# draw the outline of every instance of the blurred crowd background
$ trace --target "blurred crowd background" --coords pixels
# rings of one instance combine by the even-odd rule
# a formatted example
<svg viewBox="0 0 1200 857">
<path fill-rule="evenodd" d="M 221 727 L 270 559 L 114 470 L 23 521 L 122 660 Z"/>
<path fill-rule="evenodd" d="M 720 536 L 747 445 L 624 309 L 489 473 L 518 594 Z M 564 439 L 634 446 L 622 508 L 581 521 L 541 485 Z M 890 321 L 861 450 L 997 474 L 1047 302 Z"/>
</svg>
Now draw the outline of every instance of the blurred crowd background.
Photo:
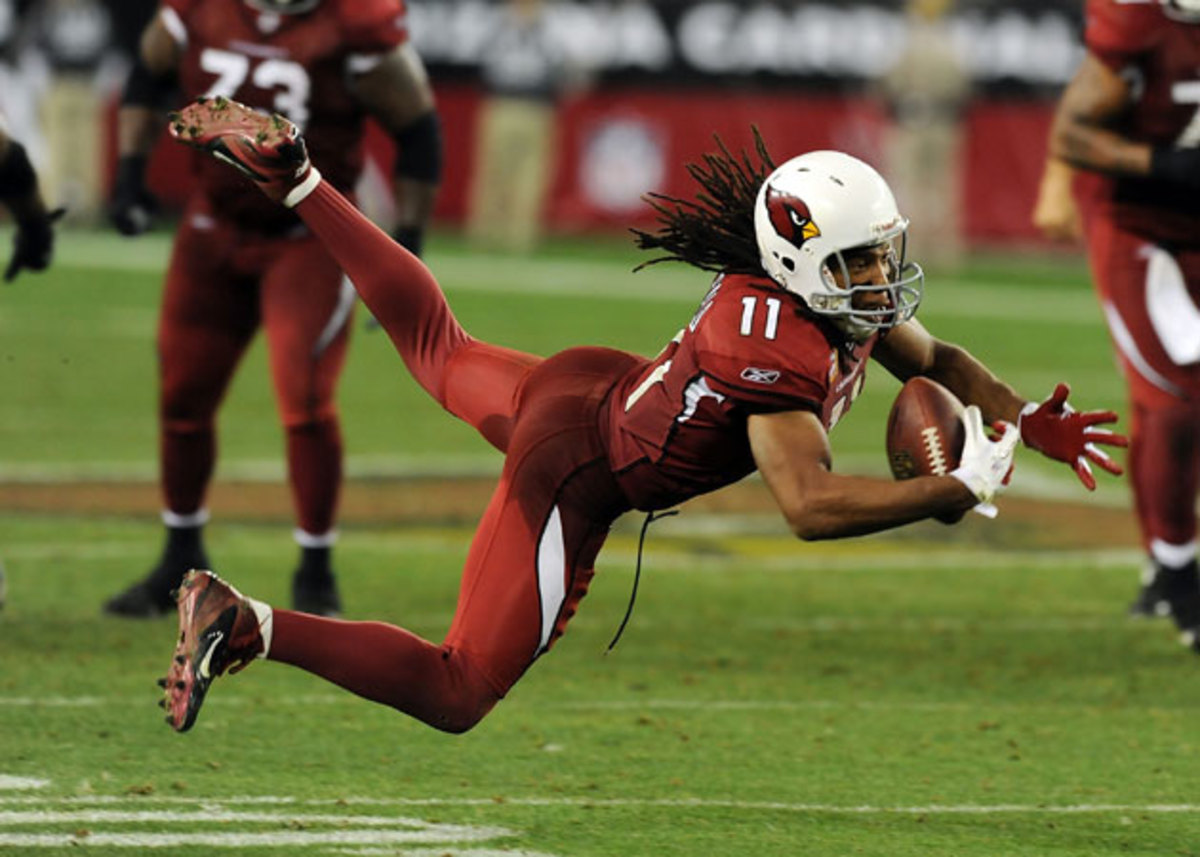
<svg viewBox="0 0 1200 857">
<path fill-rule="evenodd" d="M 751 144 L 750 126 L 759 127 L 778 161 L 809 148 L 841 148 L 881 166 L 915 225 L 913 239 L 929 262 L 952 264 L 965 249 L 1038 241 L 1030 220 L 1055 98 L 1081 58 L 1082 3 L 1063 0 L 740 2 L 717 0 L 408 0 L 410 31 L 434 81 L 444 130 L 447 167 L 436 214 L 436 225 L 466 230 L 479 243 L 526 250 L 547 232 L 609 231 L 645 223 L 651 213 L 640 198 L 647 191 L 688 194 L 686 164 L 713 148 L 714 133 L 735 149 Z M 25 142 L 41 175 L 48 202 L 67 204 L 75 225 L 100 224 L 114 164 L 116 104 L 141 30 L 155 11 L 155 0 L 0 0 L 0 106 L 14 135 Z M 151 164 L 151 185 L 168 208 L 184 198 L 189 186 L 185 152 L 160 145 Z M 386 176 L 390 144 L 381 133 L 367 137 L 376 173 Z M 385 204 L 372 194 L 369 173 L 363 189 L 364 207 Z"/>
</svg>

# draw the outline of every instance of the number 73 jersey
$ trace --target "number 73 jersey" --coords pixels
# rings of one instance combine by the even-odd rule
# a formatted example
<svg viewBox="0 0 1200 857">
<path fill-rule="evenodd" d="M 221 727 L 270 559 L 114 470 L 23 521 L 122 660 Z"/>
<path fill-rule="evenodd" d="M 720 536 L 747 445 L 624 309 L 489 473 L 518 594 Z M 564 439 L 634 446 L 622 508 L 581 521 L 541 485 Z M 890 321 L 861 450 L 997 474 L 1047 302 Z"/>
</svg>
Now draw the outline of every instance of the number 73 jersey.
<svg viewBox="0 0 1200 857">
<path fill-rule="evenodd" d="M 804 409 L 817 415 L 828 432 L 842 418 L 863 387 L 865 365 L 878 336 L 855 346 L 830 324 L 806 312 L 800 300 L 768 280 L 742 275 L 719 275 L 690 322 L 654 360 L 618 382 L 608 406 L 606 432 L 611 463 L 629 499 L 641 509 L 661 508 L 737 481 L 755 469 L 745 423 L 751 415 Z"/>
<path fill-rule="evenodd" d="M 351 77 L 368 71 L 408 37 L 403 0 L 323 0 L 310 12 L 292 15 L 263 12 L 252 8 L 243 0 L 161 0 L 160 21 L 180 48 L 179 80 L 185 101 L 201 96 L 225 96 L 268 112 L 280 112 L 302 129 L 312 161 L 331 184 L 343 191 L 352 189 L 362 165 L 361 142 L 365 112 L 348 87 Z M 237 173 L 202 155 L 196 161 L 203 188 L 219 212 L 251 225 L 279 220 L 280 209 L 265 199 Z"/>
</svg>

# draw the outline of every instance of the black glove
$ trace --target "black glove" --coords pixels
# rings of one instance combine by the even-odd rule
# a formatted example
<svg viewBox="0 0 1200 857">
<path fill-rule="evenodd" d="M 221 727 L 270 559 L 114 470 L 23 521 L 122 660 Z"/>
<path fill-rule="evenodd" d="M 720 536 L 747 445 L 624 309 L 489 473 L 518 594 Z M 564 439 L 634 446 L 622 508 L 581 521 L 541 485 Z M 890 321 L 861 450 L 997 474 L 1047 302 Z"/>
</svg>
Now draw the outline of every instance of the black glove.
<svg viewBox="0 0 1200 857">
<path fill-rule="evenodd" d="M 142 155 L 129 155 L 120 158 L 108 213 L 110 221 L 121 234 L 127 236 L 137 236 L 149 230 L 158 209 L 157 201 L 145 186 L 144 179 L 147 158 Z"/>
<path fill-rule="evenodd" d="M 1152 150 L 1150 175 L 1155 178 L 1200 188 L 1200 148 L 1183 148 L 1159 147 Z"/>
<path fill-rule="evenodd" d="M 43 218 L 32 219 L 18 222 L 14 242 L 13 254 L 4 275 L 5 283 L 13 281 L 21 270 L 42 271 L 48 266 L 52 258 L 54 237 L 53 224 L 65 214 L 66 209 L 61 207 L 51 212 Z"/>
</svg>

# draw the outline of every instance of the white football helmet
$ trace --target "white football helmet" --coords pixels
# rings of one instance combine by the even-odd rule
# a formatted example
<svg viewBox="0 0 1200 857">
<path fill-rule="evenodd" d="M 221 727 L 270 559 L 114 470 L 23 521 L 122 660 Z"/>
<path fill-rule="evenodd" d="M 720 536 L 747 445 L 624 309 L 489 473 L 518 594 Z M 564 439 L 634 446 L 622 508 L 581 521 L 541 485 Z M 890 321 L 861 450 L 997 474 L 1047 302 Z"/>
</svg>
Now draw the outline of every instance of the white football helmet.
<svg viewBox="0 0 1200 857">
<path fill-rule="evenodd" d="M 799 155 L 775 169 L 760 186 L 755 205 L 755 231 L 763 268 L 780 286 L 800 296 L 812 312 L 832 318 L 849 337 L 861 341 L 875 331 L 899 325 L 913 317 L 923 294 L 923 272 L 917 264 L 904 262 L 904 237 L 909 221 L 900 214 L 891 190 L 876 170 L 864 162 L 843 152 L 823 150 Z M 839 267 L 845 283 L 851 282 L 843 253 L 852 249 L 875 246 L 886 243 L 899 246 L 888 285 L 853 285 L 842 289 L 834 279 L 833 266 Z M 882 309 L 855 308 L 853 299 L 857 293 L 887 291 L 891 305 Z"/>
<path fill-rule="evenodd" d="M 300 14 L 310 11 L 318 5 L 321 0 L 245 0 L 247 5 L 264 12 L 270 12 L 280 14 Z"/>
</svg>

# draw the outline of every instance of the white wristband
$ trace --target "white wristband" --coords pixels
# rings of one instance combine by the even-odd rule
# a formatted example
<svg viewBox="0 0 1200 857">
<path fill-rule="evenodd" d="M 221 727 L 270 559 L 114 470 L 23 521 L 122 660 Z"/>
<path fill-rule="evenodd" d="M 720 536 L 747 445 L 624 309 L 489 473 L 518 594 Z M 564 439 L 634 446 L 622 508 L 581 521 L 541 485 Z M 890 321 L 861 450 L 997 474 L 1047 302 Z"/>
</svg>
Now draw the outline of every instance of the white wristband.
<svg viewBox="0 0 1200 857">
<path fill-rule="evenodd" d="M 301 202 L 315 190 L 322 178 L 320 173 L 315 166 L 310 166 L 308 173 L 301 183 L 291 189 L 281 202 L 286 208 L 293 208 Z"/>
</svg>

